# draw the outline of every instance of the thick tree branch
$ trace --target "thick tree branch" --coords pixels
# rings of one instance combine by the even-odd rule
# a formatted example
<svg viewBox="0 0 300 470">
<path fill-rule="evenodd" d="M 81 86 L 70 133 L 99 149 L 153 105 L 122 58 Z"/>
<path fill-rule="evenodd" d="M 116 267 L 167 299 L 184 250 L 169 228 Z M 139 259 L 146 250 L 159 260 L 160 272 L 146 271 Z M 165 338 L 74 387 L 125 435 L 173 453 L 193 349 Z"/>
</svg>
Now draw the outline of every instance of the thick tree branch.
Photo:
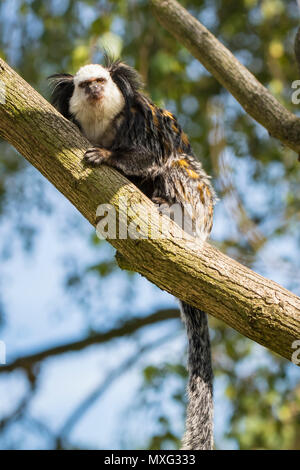
<svg viewBox="0 0 300 470">
<path fill-rule="evenodd" d="M 175 223 L 171 223 L 168 238 L 163 237 L 139 239 L 110 239 L 109 241 L 128 261 L 133 268 L 161 288 L 222 320 L 243 334 L 290 360 L 294 351 L 292 347 L 293 341 L 300 338 L 300 299 L 293 294 L 274 282 L 266 279 L 231 259 L 207 243 L 200 245 L 193 239 L 184 239 L 182 230 Z M 76 127 L 65 119 L 45 100 L 11 69 L 4 61 L 0 59 L 0 78 L 6 85 L 6 104 L 0 106 L 0 133 L 9 142 L 70 200 L 84 216 L 94 225 L 96 224 L 96 208 L 101 203 L 111 203 L 121 218 L 127 217 L 128 224 L 138 222 L 141 234 L 149 234 L 149 220 L 151 220 L 151 229 L 161 234 L 160 223 L 163 219 L 167 225 L 169 219 L 158 214 L 154 205 L 132 184 L 118 172 L 104 166 L 96 170 L 85 168 L 82 160 L 83 152 L 89 145 L 88 141 L 82 137 Z M 120 197 L 126 198 L 130 204 L 126 212 L 119 202 Z M 138 217 L 134 209 L 134 204 L 142 204 L 142 209 Z"/>
<path fill-rule="evenodd" d="M 225 88 L 232 94 L 250 116 L 266 128 L 271 136 L 277 138 L 288 147 L 300 154 L 300 119 L 290 112 L 274 98 L 270 92 L 241 64 L 227 48 L 194 17 L 175 0 L 151 0 L 154 12 L 160 23 L 188 49 Z"/>
</svg>

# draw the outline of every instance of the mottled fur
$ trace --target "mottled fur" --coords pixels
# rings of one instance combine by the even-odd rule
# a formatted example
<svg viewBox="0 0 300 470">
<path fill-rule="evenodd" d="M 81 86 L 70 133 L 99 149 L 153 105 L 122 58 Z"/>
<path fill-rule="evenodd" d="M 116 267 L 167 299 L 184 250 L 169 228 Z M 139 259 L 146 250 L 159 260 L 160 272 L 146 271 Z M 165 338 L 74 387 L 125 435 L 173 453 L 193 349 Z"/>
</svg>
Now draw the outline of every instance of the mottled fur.
<svg viewBox="0 0 300 470">
<path fill-rule="evenodd" d="M 183 320 L 186 324 L 187 333 L 189 342 L 188 362 L 189 374 L 187 418 L 186 429 L 182 444 L 182 449 L 187 450 L 210 450 L 213 446 L 213 389 L 212 385 L 213 379 L 213 374 L 211 364 L 211 358 L 209 334 L 207 317 L 205 313 L 192 307 L 187 304 L 182 302 L 181 304 L 182 308 Z"/>
<path fill-rule="evenodd" d="M 190 221 L 189 232 L 202 240 L 207 238 L 211 230 L 215 195 L 208 177 L 199 161 L 195 159 L 188 138 L 181 128 L 175 116 L 169 112 L 158 107 L 142 93 L 140 77 L 135 70 L 120 61 L 109 64 L 106 68 L 96 65 L 90 65 L 80 69 L 73 79 L 68 75 L 56 75 L 52 77 L 56 84 L 53 94 L 53 103 L 64 116 L 78 124 L 81 130 L 90 140 L 94 146 L 86 151 L 85 158 L 88 163 L 96 166 L 103 163 L 116 168 L 124 174 L 154 202 L 167 207 L 177 203 L 187 210 Z M 183 449 L 211 449 L 213 445 L 213 430 L 212 375 L 208 326 L 206 314 L 181 301 L 182 316 L 186 325 L 189 342 L 189 385 L 188 389 L 189 401 L 185 435 L 183 441 Z M 93 80 L 101 76 L 107 79 L 107 88 L 103 88 L 105 99 L 94 104 L 94 108 L 91 112 L 87 96 L 78 89 L 81 80 Z M 112 102 L 111 114 L 108 110 Z"/>
</svg>

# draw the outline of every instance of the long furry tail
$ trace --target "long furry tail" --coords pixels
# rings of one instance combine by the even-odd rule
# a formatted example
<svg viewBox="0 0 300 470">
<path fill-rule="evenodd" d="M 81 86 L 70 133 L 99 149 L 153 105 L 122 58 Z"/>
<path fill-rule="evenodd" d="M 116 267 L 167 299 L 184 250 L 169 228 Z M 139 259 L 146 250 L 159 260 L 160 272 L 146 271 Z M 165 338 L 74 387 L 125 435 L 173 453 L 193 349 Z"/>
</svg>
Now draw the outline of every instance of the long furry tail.
<svg viewBox="0 0 300 470">
<path fill-rule="evenodd" d="M 183 450 L 209 450 L 213 448 L 213 375 L 211 363 L 211 357 L 209 333 L 207 317 L 205 313 L 189 305 L 184 302 L 180 302 L 183 320 L 186 326 L 189 344 L 188 359 L 189 378 L 188 391 L 188 397 L 189 401 L 187 409 L 186 430 L 183 438 L 182 447 Z"/>
</svg>

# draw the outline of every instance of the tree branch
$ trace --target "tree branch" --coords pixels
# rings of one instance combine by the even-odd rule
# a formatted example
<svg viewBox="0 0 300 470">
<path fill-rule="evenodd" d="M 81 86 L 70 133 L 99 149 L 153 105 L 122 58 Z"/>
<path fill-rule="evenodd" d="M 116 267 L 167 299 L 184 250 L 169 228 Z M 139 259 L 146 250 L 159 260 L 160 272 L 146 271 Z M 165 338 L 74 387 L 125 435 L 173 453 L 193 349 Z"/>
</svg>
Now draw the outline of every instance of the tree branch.
<svg viewBox="0 0 300 470">
<path fill-rule="evenodd" d="M 163 309 L 145 317 L 131 319 L 118 327 L 105 332 L 96 333 L 81 340 L 53 347 L 28 355 L 20 357 L 9 363 L 0 367 L 0 374 L 3 373 L 10 372 L 19 368 L 23 368 L 27 371 L 32 369 L 34 365 L 46 359 L 70 352 L 80 351 L 92 345 L 99 345 L 117 338 L 133 334 L 141 328 L 145 326 L 152 325 L 158 322 L 179 318 L 179 311 L 175 309 Z"/>
<path fill-rule="evenodd" d="M 275 99 L 271 93 L 242 65 L 226 47 L 195 18 L 175 0 L 150 0 L 155 14 L 160 23 L 188 49 L 204 66 L 236 99 L 240 103 L 247 113 L 268 130 L 270 135 L 278 139 L 289 148 L 300 154 L 300 119 L 289 111 Z"/>
<path fill-rule="evenodd" d="M 241 333 L 283 356 L 290 360 L 293 352 L 292 342 L 300 337 L 300 299 L 273 281 L 268 280 L 231 259 L 207 243 L 201 245 L 194 239 L 183 235 L 181 228 L 160 214 L 150 200 L 123 176 L 113 169 L 104 166 L 98 169 L 86 168 L 83 163 L 83 152 L 89 145 L 88 141 L 81 135 L 76 127 L 65 119 L 2 60 L 0 60 L 0 78 L 6 86 L 6 103 L 0 106 L 0 133 L 9 142 L 72 202 L 91 224 L 96 225 L 96 208 L 101 203 L 112 203 L 119 218 L 127 217 L 127 225 L 138 222 L 141 234 L 149 235 L 149 220 L 151 220 L 151 230 L 162 235 L 156 238 L 132 239 L 113 238 L 108 240 L 128 261 L 130 266 L 158 286 L 179 298 L 221 319 Z M 160 224 L 163 220 L 170 229 L 167 238 L 163 236 Z M 127 199 L 129 207 L 125 210 L 119 203 L 119 197 Z M 134 209 L 134 204 L 142 204 L 142 209 L 138 217 Z"/>
</svg>

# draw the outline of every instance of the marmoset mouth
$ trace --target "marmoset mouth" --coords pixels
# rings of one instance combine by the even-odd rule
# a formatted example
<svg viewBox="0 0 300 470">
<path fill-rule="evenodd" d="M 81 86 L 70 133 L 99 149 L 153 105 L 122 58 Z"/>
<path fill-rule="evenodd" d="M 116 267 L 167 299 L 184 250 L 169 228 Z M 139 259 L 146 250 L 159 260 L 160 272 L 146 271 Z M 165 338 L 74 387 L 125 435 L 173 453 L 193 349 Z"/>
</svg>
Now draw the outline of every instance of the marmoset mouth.
<svg viewBox="0 0 300 470">
<path fill-rule="evenodd" d="M 102 93 L 90 93 L 87 98 L 87 99 L 89 102 L 93 102 L 94 104 L 94 102 L 103 100 L 104 96 Z"/>
</svg>

